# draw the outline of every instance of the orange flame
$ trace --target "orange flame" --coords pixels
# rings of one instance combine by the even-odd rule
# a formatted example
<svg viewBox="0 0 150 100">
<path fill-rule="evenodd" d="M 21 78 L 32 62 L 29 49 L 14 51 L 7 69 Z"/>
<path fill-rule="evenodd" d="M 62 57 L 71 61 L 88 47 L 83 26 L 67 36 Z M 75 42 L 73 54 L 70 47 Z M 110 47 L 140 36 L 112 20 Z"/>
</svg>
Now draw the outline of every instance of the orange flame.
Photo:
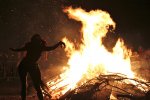
<svg viewBox="0 0 150 100">
<path fill-rule="evenodd" d="M 64 9 L 64 12 L 68 14 L 69 18 L 73 19 L 82 23 L 82 27 L 81 32 L 83 38 L 82 39 L 82 44 L 80 44 L 80 49 L 78 50 L 75 49 L 74 43 L 70 41 L 65 37 L 63 40 L 66 44 L 66 46 L 65 50 L 69 59 L 67 65 L 70 66 L 65 68 L 67 68 L 65 72 L 60 75 L 60 78 L 56 78 L 58 79 L 54 82 L 55 85 L 51 85 L 51 89 L 56 91 L 52 91 L 53 96 L 57 96 L 58 95 L 60 96 L 67 92 L 69 89 L 73 89 L 79 86 L 84 83 L 88 80 L 93 78 L 99 75 L 100 74 L 107 74 L 110 72 L 117 73 L 121 73 L 127 75 L 127 77 L 132 78 L 135 76 L 131 70 L 130 58 L 131 52 L 126 48 L 122 39 L 119 39 L 114 47 L 112 52 L 110 52 L 106 49 L 102 43 L 102 38 L 105 37 L 108 31 L 108 27 L 109 25 L 113 26 L 114 29 L 115 27 L 115 23 L 107 12 L 100 10 L 93 10 L 89 12 L 87 12 L 84 10 L 80 8 L 74 9 L 70 7 L 66 9 Z M 53 84 L 54 83 L 49 83 L 49 84 Z M 58 84 L 55 83 L 59 82 L 58 83 Z"/>
</svg>

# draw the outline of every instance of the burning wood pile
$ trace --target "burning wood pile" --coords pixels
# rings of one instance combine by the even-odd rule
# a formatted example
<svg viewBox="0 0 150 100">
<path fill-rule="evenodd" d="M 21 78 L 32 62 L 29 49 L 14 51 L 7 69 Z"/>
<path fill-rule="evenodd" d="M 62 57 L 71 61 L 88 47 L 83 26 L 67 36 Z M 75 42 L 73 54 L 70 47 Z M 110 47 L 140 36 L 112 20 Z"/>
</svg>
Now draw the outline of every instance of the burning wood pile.
<svg viewBox="0 0 150 100">
<path fill-rule="evenodd" d="M 81 86 L 76 88 L 72 90 L 68 90 L 65 94 L 61 95 L 57 95 L 59 98 L 56 99 L 63 100 L 101 100 L 99 99 L 104 100 L 112 99 L 117 100 L 148 100 L 149 97 L 150 99 L 150 82 L 146 82 L 138 79 L 127 78 L 125 75 L 119 74 L 110 74 L 108 75 L 99 75 L 99 76 L 87 81 L 87 82 L 82 85 Z M 60 89 L 56 88 L 53 90 L 51 90 L 51 94 L 53 91 L 57 92 L 62 90 L 66 87 L 61 87 Z M 49 83 L 49 88 L 50 88 L 54 85 L 50 85 Z M 56 84 L 58 84 L 57 82 Z"/>
<path fill-rule="evenodd" d="M 132 72 L 131 58 L 130 60 L 132 54 L 131 50 L 126 47 L 123 40 L 120 37 L 112 49 L 112 52 L 109 52 L 105 47 L 102 42 L 103 37 L 105 37 L 107 33 L 113 31 L 115 27 L 115 23 L 107 12 L 100 10 L 95 10 L 88 12 L 80 8 L 74 9 L 70 7 L 65 9 L 64 8 L 64 12 L 68 14 L 69 18 L 73 19 L 77 21 L 81 22 L 82 26 L 81 31 L 81 39 L 82 43 L 78 45 L 78 49 L 76 49 L 76 44 L 72 41 L 70 41 L 66 36 L 63 40 L 66 45 L 65 51 L 68 58 L 68 61 L 65 68 L 64 72 L 58 76 L 53 79 L 49 80 L 47 83 L 49 90 L 47 94 L 49 94 L 52 96 L 51 99 L 70 100 L 103 100 L 112 99 L 127 100 L 134 99 L 136 100 L 141 99 L 141 100 L 149 98 L 150 94 L 150 83 L 145 81 L 143 78 L 137 77 L 133 70 Z"/>
<path fill-rule="evenodd" d="M 50 81 L 49 80 L 48 88 L 51 89 L 47 94 L 50 94 L 52 97 L 52 99 L 67 100 L 110 100 L 108 99 L 113 100 L 149 100 L 150 98 L 150 82 L 148 82 L 144 80 L 133 78 L 129 78 L 125 75 L 117 73 L 111 73 L 113 74 L 103 75 L 99 75 L 99 76 L 89 80 L 85 83 L 78 87 L 71 90 L 72 89 L 70 89 L 63 94 L 63 92 L 62 92 L 68 85 L 60 87 L 54 87 L 57 86 L 57 85 L 63 81 L 64 80 L 59 80 L 58 82 L 58 77 L 56 77 Z M 54 82 L 56 83 L 53 83 Z"/>
<path fill-rule="evenodd" d="M 66 93 L 66 94 L 59 99 L 64 100 L 99 100 L 116 99 L 114 100 L 118 99 L 121 100 L 121 98 L 123 98 L 122 100 L 125 98 L 134 99 L 141 99 L 148 98 L 148 94 L 150 96 L 147 91 L 149 91 L 150 87 L 150 83 L 141 81 L 137 79 L 131 79 L 126 77 L 126 76 L 119 74 L 112 74 L 108 75 L 99 75 L 99 76 L 88 81 L 86 83 L 75 89 Z M 136 83 L 135 85 L 126 82 L 129 81 Z"/>
</svg>

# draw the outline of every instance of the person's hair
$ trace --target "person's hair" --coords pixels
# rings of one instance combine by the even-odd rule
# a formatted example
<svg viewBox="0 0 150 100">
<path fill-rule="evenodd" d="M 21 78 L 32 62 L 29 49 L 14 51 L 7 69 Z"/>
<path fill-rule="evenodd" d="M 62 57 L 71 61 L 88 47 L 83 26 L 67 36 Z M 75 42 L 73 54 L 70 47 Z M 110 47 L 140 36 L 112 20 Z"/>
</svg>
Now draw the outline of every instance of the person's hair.
<svg viewBox="0 0 150 100">
<path fill-rule="evenodd" d="M 32 44 L 34 42 L 46 45 L 46 41 L 43 40 L 39 34 L 36 34 L 32 36 L 31 39 Z"/>
<path fill-rule="evenodd" d="M 31 41 L 37 41 L 42 40 L 40 35 L 39 34 L 35 34 L 31 37 Z"/>
</svg>

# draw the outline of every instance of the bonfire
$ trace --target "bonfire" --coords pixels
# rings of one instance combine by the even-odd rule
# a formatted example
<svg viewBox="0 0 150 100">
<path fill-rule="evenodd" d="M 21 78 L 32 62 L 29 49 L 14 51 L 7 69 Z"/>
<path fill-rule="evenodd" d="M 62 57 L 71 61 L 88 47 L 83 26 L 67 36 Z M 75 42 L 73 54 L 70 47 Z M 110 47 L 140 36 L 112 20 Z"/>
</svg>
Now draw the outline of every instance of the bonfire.
<svg viewBox="0 0 150 100">
<path fill-rule="evenodd" d="M 67 14 L 69 18 L 81 22 L 82 26 L 80 33 L 81 35 L 81 39 L 82 43 L 78 46 L 79 48 L 77 49 L 73 41 L 71 41 L 66 37 L 63 38 L 63 42 L 65 42 L 66 46 L 65 51 L 67 55 L 68 59 L 68 63 L 66 64 L 65 71 L 47 82 L 48 87 L 49 89 L 47 93 L 51 95 L 51 99 L 70 100 L 94 100 L 119 99 L 123 98 L 134 99 L 144 99 L 149 96 L 149 92 L 150 83 L 143 79 L 135 76 L 135 73 L 131 69 L 131 61 L 130 59 L 132 54 L 131 50 L 126 47 L 124 43 L 123 39 L 119 38 L 112 50 L 112 52 L 108 51 L 103 44 L 102 40 L 108 32 L 112 32 L 112 34 L 116 34 L 114 32 L 116 24 L 110 16 L 108 12 L 100 10 L 93 10 L 88 12 L 80 8 L 73 9 L 71 6 L 62 10 Z"/>
</svg>

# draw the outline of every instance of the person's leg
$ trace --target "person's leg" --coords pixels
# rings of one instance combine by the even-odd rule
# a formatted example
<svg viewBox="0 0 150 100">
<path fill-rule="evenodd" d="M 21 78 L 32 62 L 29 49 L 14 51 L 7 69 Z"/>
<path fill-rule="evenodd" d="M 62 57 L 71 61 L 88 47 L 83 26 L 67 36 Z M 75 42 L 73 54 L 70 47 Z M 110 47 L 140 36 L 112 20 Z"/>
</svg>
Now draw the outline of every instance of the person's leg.
<svg viewBox="0 0 150 100">
<path fill-rule="evenodd" d="M 39 100 L 43 100 L 43 96 L 41 88 L 41 74 L 39 69 L 37 65 L 33 65 L 35 66 L 30 66 L 32 67 L 29 72 L 30 75 L 32 80 L 33 80 L 33 83 L 35 88 L 37 92 L 37 97 L 38 95 Z"/>
<path fill-rule="evenodd" d="M 22 100 L 26 100 L 26 78 L 27 74 L 26 70 L 23 69 L 22 66 L 19 66 L 18 70 L 21 83 L 21 98 Z"/>
<path fill-rule="evenodd" d="M 34 84 L 35 90 L 36 88 L 38 98 L 39 100 L 43 100 L 43 96 L 42 91 L 39 84 Z"/>
</svg>

